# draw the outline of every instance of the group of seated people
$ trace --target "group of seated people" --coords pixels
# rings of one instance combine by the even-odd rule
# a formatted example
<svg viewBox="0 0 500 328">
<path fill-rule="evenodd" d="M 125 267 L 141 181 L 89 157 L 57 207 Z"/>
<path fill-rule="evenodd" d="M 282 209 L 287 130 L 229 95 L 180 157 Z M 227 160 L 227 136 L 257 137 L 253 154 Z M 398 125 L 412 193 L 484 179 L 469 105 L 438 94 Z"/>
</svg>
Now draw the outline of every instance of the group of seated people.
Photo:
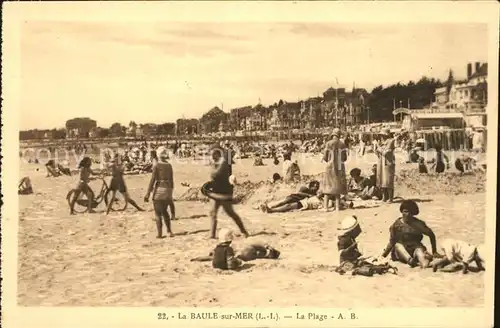
<svg viewBox="0 0 500 328">
<path fill-rule="evenodd" d="M 423 157 L 418 154 L 419 148 L 413 148 L 409 155 L 409 159 L 406 163 L 417 163 L 419 173 L 426 174 L 430 171 L 440 173 L 444 172 L 445 170 L 450 168 L 450 161 L 448 157 L 442 150 L 440 146 L 435 147 L 436 152 L 435 157 L 428 161 Z M 462 154 L 454 161 L 454 165 L 457 170 L 461 173 L 466 173 L 471 172 L 477 169 L 481 171 L 485 171 L 485 165 L 478 165 L 477 161 L 475 158 Z M 427 166 L 427 164 L 431 164 L 430 170 Z"/>
<path fill-rule="evenodd" d="M 465 273 L 485 270 L 484 245 L 472 245 L 461 240 L 445 239 L 441 244 L 438 251 L 436 236 L 431 228 L 423 221 L 416 217 L 419 213 L 419 208 L 416 202 L 412 200 L 404 200 L 400 206 L 401 216 L 389 227 L 389 241 L 382 254 L 368 261 L 369 257 L 363 257 L 356 239 L 363 232 L 356 216 L 347 217 L 341 223 L 338 237 L 339 265 L 336 270 L 339 274 L 343 274 L 349 271 L 360 272 L 366 275 L 373 275 L 373 269 L 378 265 L 388 264 L 384 259 L 390 254 L 392 261 L 402 262 L 413 268 L 419 266 L 424 269 L 432 267 L 434 272 L 438 271 L 449 272 L 461 271 Z M 425 235 L 430 239 L 431 247 L 431 252 L 423 245 L 422 240 Z"/>
<path fill-rule="evenodd" d="M 62 175 L 72 176 L 71 171 L 69 167 L 61 165 L 61 163 L 56 164 L 55 160 L 51 159 L 45 165 L 47 172 L 46 178 L 47 177 L 58 177 Z"/>
</svg>

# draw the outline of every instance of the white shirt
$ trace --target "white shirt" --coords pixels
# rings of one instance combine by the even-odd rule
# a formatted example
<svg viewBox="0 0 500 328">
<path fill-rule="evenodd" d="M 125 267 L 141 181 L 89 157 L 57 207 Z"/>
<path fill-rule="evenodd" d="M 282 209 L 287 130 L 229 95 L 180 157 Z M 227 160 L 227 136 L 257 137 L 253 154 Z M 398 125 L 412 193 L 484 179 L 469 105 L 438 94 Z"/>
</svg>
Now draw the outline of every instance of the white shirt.
<svg viewBox="0 0 500 328">
<path fill-rule="evenodd" d="M 286 182 L 290 180 L 291 178 L 291 169 L 293 162 L 289 160 L 285 160 L 282 167 L 283 169 L 283 178 L 285 181 Z"/>
<path fill-rule="evenodd" d="M 474 261 L 476 256 L 476 247 L 470 244 L 463 241 L 451 239 L 445 239 L 441 244 L 441 249 L 444 254 L 449 261 L 453 263 L 457 262 L 461 262 L 470 263 Z"/>
</svg>

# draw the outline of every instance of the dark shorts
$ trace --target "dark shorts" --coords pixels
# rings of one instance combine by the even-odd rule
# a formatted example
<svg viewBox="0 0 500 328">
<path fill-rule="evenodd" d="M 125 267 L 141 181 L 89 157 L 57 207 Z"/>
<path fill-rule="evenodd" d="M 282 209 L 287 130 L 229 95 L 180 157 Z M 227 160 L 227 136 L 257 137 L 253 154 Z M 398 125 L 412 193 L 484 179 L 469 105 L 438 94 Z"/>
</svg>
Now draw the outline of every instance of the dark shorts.
<svg viewBox="0 0 500 328">
<path fill-rule="evenodd" d="M 127 192 L 127 189 L 125 183 L 123 179 L 115 178 L 114 177 L 111 181 L 110 186 L 110 190 L 117 191 L 123 193 Z"/>
<path fill-rule="evenodd" d="M 167 212 L 169 201 L 167 200 L 153 200 L 154 211 L 155 211 L 156 216 L 162 216 L 166 218 L 170 217 L 169 216 L 168 211 Z"/>
</svg>

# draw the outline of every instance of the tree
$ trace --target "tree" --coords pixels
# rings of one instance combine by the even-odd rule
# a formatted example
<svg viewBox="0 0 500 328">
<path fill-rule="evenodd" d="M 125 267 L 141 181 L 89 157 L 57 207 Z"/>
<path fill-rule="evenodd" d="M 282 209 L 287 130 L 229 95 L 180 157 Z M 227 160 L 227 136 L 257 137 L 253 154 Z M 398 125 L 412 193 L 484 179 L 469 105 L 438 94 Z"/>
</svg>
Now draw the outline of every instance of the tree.
<svg viewBox="0 0 500 328">
<path fill-rule="evenodd" d="M 119 123 L 113 123 L 109 129 L 109 132 L 110 136 L 115 137 L 120 137 L 124 136 L 124 131 L 125 127 L 124 127 Z"/>
</svg>

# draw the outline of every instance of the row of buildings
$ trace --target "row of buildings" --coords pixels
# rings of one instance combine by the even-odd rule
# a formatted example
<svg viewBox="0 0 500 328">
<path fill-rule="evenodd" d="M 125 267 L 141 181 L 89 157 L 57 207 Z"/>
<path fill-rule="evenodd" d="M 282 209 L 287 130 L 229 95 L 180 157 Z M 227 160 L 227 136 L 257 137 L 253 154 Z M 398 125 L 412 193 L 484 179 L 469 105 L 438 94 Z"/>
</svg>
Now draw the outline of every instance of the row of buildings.
<svg viewBox="0 0 500 328">
<path fill-rule="evenodd" d="M 97 122 L 87 117 L 68 120 L 64 129 L 20 131 L 20 140 L 39 139 L 45 139 L 123 137 L 129 137 L 138 138 L 159 135 L 176 135 L 207 134 L 221 132 L 248 131 L 288 130 L 297 129 L 314 129 L 339 126 L 349 126 L 370 123 L 370 109 L 369 104 L 370 94 L 366 89 L 354 87 L 349 91 L 344 88 L 329 88 L 320 96 L 296 102 L 289 102 L 281 100 L 270 106 L 257 105 L 234 108 L 227 112 L 218 107 L 212 108 L 199 119 L 190 119 L 182 118 L 173 123 L 153 124 L 155 123 L 137 124 L 131 121 L 127 127 L 115 122 L 110 128 L 102 128 L 97 126 Z M 434 93 L 434 100 L 425 111 L 462 113 L 473 120 L 480 120 L 482 125 L 486 125 L 487 90 L 487 63 L 467 63 L 467 76 L 465 80 L 449 81 L 442 87 L 436 89 Z"/>
</svg>

